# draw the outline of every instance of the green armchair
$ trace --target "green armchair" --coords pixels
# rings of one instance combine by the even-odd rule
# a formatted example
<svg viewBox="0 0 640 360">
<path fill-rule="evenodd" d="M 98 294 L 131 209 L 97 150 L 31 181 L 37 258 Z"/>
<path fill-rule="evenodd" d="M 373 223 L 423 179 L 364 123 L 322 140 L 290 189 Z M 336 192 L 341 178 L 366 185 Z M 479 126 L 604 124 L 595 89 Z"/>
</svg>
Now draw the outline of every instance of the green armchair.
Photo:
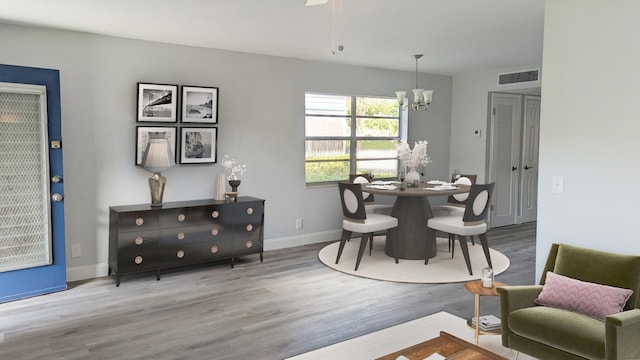
<svg viewBox="0 0 640 360">
<path fill-rule="evenodd" d="M 503 346 L 542 359 L 560 360 L 565 359 L 640 359 L 640 256 L 633 256 L 609 253 L 562 244 L 553 244 L 539 285 L 523 286 L 508 286 L 496 288 L 500 298 Z M 622 312 L 607 316 L 602 321 L 567 310 L 538 305 L 534 302 L 542 290 L 545 282 L 547 271 L 582 281 L 628 289 L 633 291 Z"/>
</svg>

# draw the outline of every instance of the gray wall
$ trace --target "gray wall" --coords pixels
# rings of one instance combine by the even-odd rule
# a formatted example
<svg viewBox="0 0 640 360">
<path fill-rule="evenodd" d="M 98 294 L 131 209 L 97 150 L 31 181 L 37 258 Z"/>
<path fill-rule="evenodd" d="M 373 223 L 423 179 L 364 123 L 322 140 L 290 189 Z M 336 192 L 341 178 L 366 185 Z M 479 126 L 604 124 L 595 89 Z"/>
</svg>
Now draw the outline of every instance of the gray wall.
<svg viewBox="0 0 640 360">
<path fill-rule="evenodd" d="M 637 103 L 640 96 L 640 74 L 637 70 L 640 60 L 639 23 L 640 2 L 628 0 L 595 1 L 566 0 L 545 2 L 544 63 L 544 78 L 542 86 L 538 226 L 537 233 L 537 277 L 539 278 L 551 244 L 560 242 L 612 252 L 640 255 L 640 242 L 637 233 L 639 195 L 635 182 L 640 177 L 638 137 L 640 133 L 640 108 Z M 564 176 L 564 192 L 560 194 L 551 192 L 553 176 Z"/>
<path fill-rule="evenodd" d="M 306 188 L 304 181 L 304 91 L 381 96 L 394 96 L 395 90 L 412 88 L 414 73 L 358 67 L 132 40 L 79 33 L 0 24 L 0 63 L 56 69 L 60 69 L 63 131 L 65 203 L 68 280 L 75 280 L 107 275 L 108 206 L 150 202 L 147 181 L 150 173 L 134 165 L 135 130 L 136 124 L 136 82 L 148 82 L 187 85 L 214 86 L 220 87 L 218 155 L 228 154 L 249 167 L 239 188 L 240 194 L 266 198 L 265 248 L 269 249 L 337 239 L 341 216 L 336 186 Z M 425 139 L 429 141 L 429 153 L 434 161 L 427 169 L 427 178 L 447 178 L 449 174 L 449 150 L 452 77 L 422 74 L 419 84 L 436 90 L 430 111 L 409 114 L 409 141 Z M 225 169 L 217 165 L 180 165 L 162 173 L 168 178 L 164 201 L 209 198 L 213 197 L 216 175 Z M 81 244 L 83 256 L 74 258 L 70 257 L 71 244 Z M 304 229 L 295 230 L 296 218 L 304 218 Z"/>
<path fill-rule="evenodd" d="M 498 74 L 541 68 L 541 64 L 531 64 L 533 65 L 518 68 L 482 71 L 455 74 L 453 81 L 453 99 L 451 129 L 450 172 L 458 168 L 463 174 L 478 174 L 478 182 L 488 182 L 486 169 L 489 161 L 487 152 L 488 132 L 488 109 L 490 92 L 529 93 L 539 93 L 540 87 L 540 81 L 522 84 L 497 86 Z M 475 129 L 481 129 L 481 137 L 474 137 L 473 134 Z"/>
</svg>

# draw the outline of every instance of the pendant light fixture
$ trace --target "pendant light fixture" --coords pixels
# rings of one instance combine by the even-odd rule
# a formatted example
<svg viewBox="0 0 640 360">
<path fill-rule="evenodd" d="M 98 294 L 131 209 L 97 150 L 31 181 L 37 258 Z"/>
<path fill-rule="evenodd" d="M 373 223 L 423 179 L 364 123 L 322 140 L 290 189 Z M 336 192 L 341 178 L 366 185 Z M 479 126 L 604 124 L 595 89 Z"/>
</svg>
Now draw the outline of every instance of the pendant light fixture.
<svg viewBox="0 0 640 360">
<path fill-rule="evenodd" d="M 411 105 L 414 110 L 422 109 L 427 110 L 432 101 L 433 90 L 425 90 L 421 88 L 418 88 L 418 60 L 424 55 L 420 54 L 412 55 L 415 59 L 416 66 L 415 75 L 415 88 L 412 90 L 414 95 L 413 101 Z M 402 109 L 406 109 L 408 106 L 408 100 L 406 96 L 407 91 L 395 91 L 399 104 Z"/>
</svg>

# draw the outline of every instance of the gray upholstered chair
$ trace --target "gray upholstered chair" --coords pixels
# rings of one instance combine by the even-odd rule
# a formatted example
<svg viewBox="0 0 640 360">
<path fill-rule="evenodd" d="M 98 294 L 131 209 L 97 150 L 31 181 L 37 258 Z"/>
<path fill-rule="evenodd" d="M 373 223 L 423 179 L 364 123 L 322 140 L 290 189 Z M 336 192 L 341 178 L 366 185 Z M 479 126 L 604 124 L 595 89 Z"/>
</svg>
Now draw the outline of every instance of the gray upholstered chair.
<svg viewBox="0 0 640 360">
<path fill-rule="evenodd" d="M 497 287 L 500 299 L 502 330 L 502 345 L 541 359 L 567 360 L 584 359 L 640 359 L 640 256 L 616 254 L 562 244 L 553 244 L 546 263 L 540 285 Z M 633 292 L 624 305 L 623 311 L 611 314 L 599 320 L 568 309 L 580 309 L 588 305 L 592 307 L 605 303 L 603 299 L 592 295 L 596 291 L 589 291 L 590 296 L 575 296 L 576 288 L 562 295 L 567 303 L 565 309 L 557 304 L 553 307 L 537 305 L 536 300 L 542 292 L 545 283 L 550 284 L 548 272 L 567 277 L 585 282 L 592 287 L 597 284 L 632 290 Z M 609 296 L 619 291 L 605 288 L 604 295 Z M 554 288 L 549 285 L 547 292 Z M 560 294 L 555 294 L 561 299 Z"/>
<path fill-rule="evenodd" d="M 370 252 L 373 242 L 373 233 L 384 230 L 391 231 L 397 230 L 398 222 L 397 218 L 387 215 L 366 212 L 361 188 L 360 184 L 348 183 L 342 182 L 338 184 L 344 217 L 343 222 L 343 229 L 340 241 L 338 253 L 336 259 L 336 264 L 338 263 L 344 248 L 345 244 L 351 237 L 353 233 L 361 233 L 362 235 L 355 270 L 356 272 L 359 266 L 368 241 L 370 248 Z M 396 240 L 394 247 L 395 251 L 395 262 L 398 263 L 398 245 Z"/>
<path fill-rule="evenodd" d="M 468 202 L 463 215 L 457 215 L 441 216 L 428 219 L 427 225 L 429 229 L 456 235 L 459 241 L 465 260 L 470 275 L 473 275 L 468 249 L 467 240 L 467 236 L 479 236 L 489 268 L 492 266 L 486 234 L 487 228 L 486 220 L 494 187 L 494 183 L 488 184 L 475 184 L 470 187 Z M 429 254 L 427 253 L 425 259 L 425 264 L 428 264 Z M 452 244 L 452 256 L 455 249 L 455 240 Z"/>
<path fill-rule="evenodd" d="M 388 215 L 390 215 L 393 205 L 375 203 L 374 194 L 364 191 L 363 192 L 363 197 L 365 204 L 365 208 L 367 213 L 378 213 Z M 372 181 L 373 177 L 372 175 L 367 173 L 368 174 L 349 174 L 349 182 L 363 185 L 368 184 Z"/>
</svg>

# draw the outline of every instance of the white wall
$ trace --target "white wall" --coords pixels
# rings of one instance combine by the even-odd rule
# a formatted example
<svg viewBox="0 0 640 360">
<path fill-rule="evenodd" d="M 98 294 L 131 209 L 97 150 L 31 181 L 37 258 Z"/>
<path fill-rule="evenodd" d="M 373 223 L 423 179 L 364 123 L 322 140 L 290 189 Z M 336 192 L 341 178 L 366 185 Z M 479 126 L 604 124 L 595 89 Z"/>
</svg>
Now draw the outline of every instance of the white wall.
<svg viewBox="0 0 640 360">
<path fill-rule="evenodd" d="M 218 155 L 228 154 L 249 167 L 239 188 L 240 195 L 249 195 L 266 199 L 265 249 L 337 239 L 342 217 L 336 187 L 305 188 L 304 179 L 304 91 L 365 95 L 394 96 L 394 90 L 412 88 L 414 73 L 313 62 L 209 49 L 180 46 L 79 33 L 0 24 L 0 63 L 56 69 L 60 69 L 64 160 L 65 213 L 68 279 L 73 280 L 106 275 L 108 252 L 108 206 L 150 202 L 147 179 L 151 174 L 134 165 L 135 126 L 147 124 L 136 123 L 136 82 L 146 82 L 219 87 L 219 124 Z M 451 115 L 451 76 L 421 75 L 420 84 L 436 90 L 430 111 L 410 114 L 410 140 L 430 140 L 429 153 L 434 161 L 428 168 L 428 177 L 445 178 L 449 175 L 449 126 Z M 213 197 L 216 174 L 225 171 L 220 165 L 180 165 L 162 173 L 168 178 L 164 201 L 188 200 Z M 71 244 L 81 244 L 83 257 L 70 258 Z M 296 218 L 304 218 L 304 230 L 295 230 Z"/>
<path fill-rule="evenodd" d="M 564 0 L 545 2 L 544 77 L 542 88 L 538 219 L 537 242 L 537 268 L 536 275 L 539 280 L 551 243 L 559 242 L 613 252 L 640 255 L 640 240 L 637 234 L 639 193 L 635 181 L 640 178 L 638 135 L 640 131 L 640 108 L 637 103 L 640 96 L 640 74 L 637 70 L 640 63 L 639 20 L 640 2 L 633 0 Z M 564 193 L 551 193 L 551 182 L 554 175 L 564 176 Z"/>
</svg>

